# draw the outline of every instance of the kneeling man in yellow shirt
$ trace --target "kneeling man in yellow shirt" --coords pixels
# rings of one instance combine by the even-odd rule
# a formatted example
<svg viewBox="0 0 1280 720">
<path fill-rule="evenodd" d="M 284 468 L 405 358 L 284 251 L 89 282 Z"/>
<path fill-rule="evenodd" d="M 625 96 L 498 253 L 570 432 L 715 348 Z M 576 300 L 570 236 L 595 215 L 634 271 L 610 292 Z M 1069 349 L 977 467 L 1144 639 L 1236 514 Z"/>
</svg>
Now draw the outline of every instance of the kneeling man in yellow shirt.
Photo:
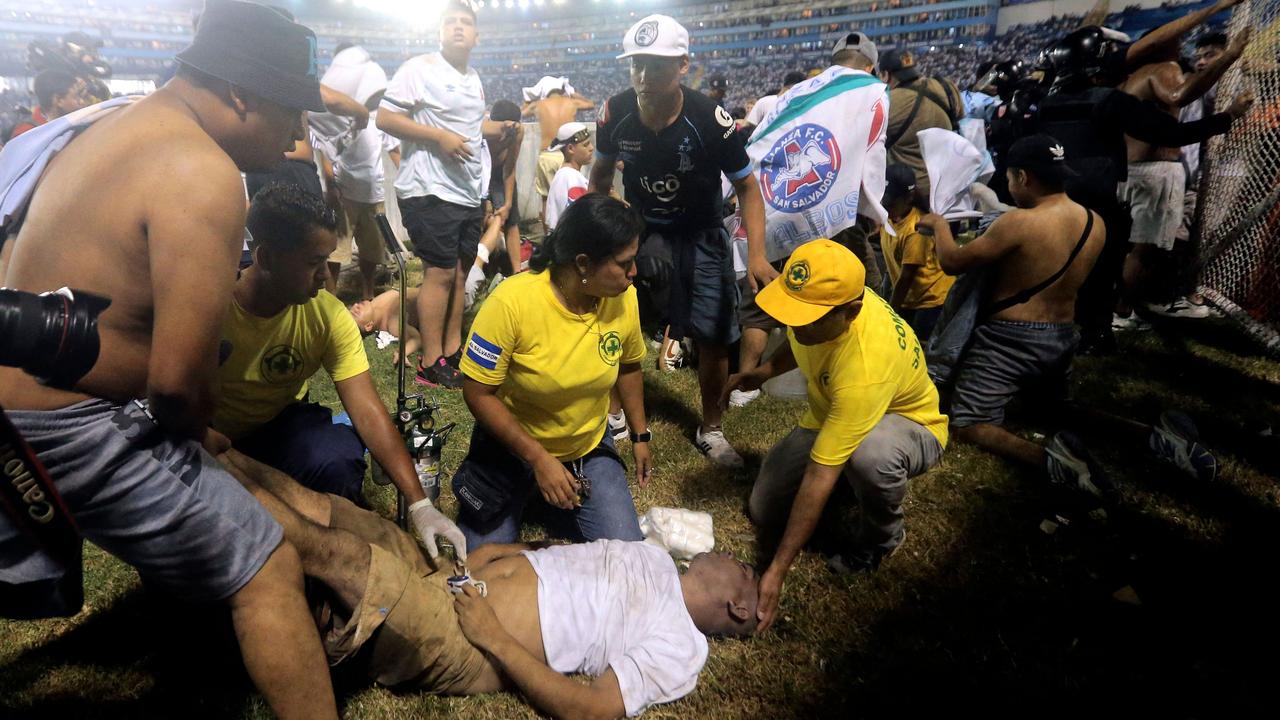
<svg viewBox="0 0 1280 720">
<path fill-rule="evenodd" d="M 460 558 L 466 558 L 465 539 L 455 524 L 434 508 L 419 483 L 414 465 L 375 388 L 358 326 L 341 301 L 323 289 L 328 273 L 326 261 L 337 245 L 337 218 L 320 200 L 289 184 L 272 184 L 255 195 L 246 219 L 254 261 L 239 277 L 222 333 L 225 358 L 218 370 L 219 397 L 213 420 L 214 428 L 229 437 L 237 450 L 296 479 L 302 485 L 359 503 L 365 472 L 365 446 L 410 503 L 409 515 L 431 557 L 437 556 L 436 536 L 449 538 Z M 322 367 L 329 374 L 352 425 L 335 424 L 329 408 L 307 401 L 309 379 Z"/>
<path fill-rule="evenodd" d="M 854 549 L 832 559 L 836 566 L 856 571 L 873 570 L 905 537 L 901 507 L 908 479 L 926 471 L 940 460 L 947 438 L 947 419 L 939 410 L 939 396 L 926 371 L 923 352 L 913 330 L 878 295 L 865 287 L 865 268 L 849 249 L 824 238 L 802 245 L 793 252 L 782 273 L 757 295 L 758 307 L 788 327 L 788 340 L 765 365 L 731 378 L 725 391 L 758 389 L 765 380 L 798 367 L 806 380 L 808 408 L 798 426 L 772 448 L 763 462 L 748 505 L 753 521 L 765 527 L 786 525 L 779 547 L 762 579 L 758 613 L 761 632 L 772 624 L 785 574 L 812 534 L 841 474 L 851 483 L 861 510 Z"/>
</svg>

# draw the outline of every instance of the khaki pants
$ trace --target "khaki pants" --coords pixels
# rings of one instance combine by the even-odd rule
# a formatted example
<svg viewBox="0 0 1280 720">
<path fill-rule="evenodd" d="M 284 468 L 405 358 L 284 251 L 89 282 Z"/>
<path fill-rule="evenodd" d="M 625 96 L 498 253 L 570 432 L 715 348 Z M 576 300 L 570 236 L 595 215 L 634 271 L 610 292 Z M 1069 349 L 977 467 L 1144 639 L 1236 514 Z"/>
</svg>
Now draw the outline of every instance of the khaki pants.
<svg viewBox="0 0 1280 720">
<path fill-rule="evenodd" d="M 934 436 L 924 426 L 897 415 L 890 414 L 884 416 L 857 448 L 844 467 L 843 475 L 853 488 L 860 507 L 860 517 L 856 535 L 859 546 L 891 550 L 901 541 L 902 517 L 901 505 L 906 493 L 908 479 L 923 473 L 938 463 L 943 449 Z M 749 501 L 749 512 L 754 522 L 767 527 L 782 527 L 786 523 L 810 459 L 809 455 L 817 436 L 817 431 L 797 427 L 770 449 L 763 462 Z"/>
<path fill-rule="evenodd" d="M 462 694 L 488 666 L 483 653 L 470 644 L 461 631 L 446 582 L 449 570 L 432 570 L 416 541 L 390 522 L 343 499 L 331 495 L 331 527 L 347 531 L 370 543 L 370 565 L 365 590 L 358 605 L 347 618 L 328 607 L 330 616 L 320 631 L 330 665 L 336 665 L 367 649 L 367 675 L 383 686 L 409 688 L 440 694 Z"/>
<path fill-rule="evenodd" d="M 549 194 L 549 187 L 559 169 L 563 166 L 564 158 L 563 153 L 559 150 L 544 150 L 539 154 L 537 172 L 535 179 L 535 190 L 541 197 L 544 203 Z"/>
<path fill-rule="evenodd" d="M 377 214 L 386 212 L 384 203 L 365 203 L 344 199 L 342 201 L 343 211 L 339 219 L 338 238 L 338 246 L 329 258 L 329 262 L 346 265 L 353 259 L 353 239 L 355 248 L 355 257 L 367 262 L 382 263 L 387 257 L 385 244 L 375 219 Z"/>
</svg>

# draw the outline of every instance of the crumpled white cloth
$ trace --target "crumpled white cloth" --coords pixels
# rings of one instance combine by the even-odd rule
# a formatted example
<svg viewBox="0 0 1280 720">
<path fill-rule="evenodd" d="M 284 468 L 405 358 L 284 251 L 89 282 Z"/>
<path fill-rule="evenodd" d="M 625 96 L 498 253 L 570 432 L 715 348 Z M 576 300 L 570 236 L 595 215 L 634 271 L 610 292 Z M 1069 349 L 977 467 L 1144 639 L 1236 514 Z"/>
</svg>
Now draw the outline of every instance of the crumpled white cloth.
<svg viewBox="0 0 1280 720">
<path fill-rule="evenodd" d="M 698 554 L 711 551 L 714 546 L 713 519 L 709 513 L 677 508 L 654 507 L 639 518 L 639 525 L 646 542 L 662 548 L 677 559 L 689 560 Z"/>
<path fill-rule="evenodd" d="M 930 181 L 930 205 L 932 210 L 948 219 L 976 218 L 982 216 L 970 191 L 970 187 L 975 183 L 984 183 L 994 173 L 989 158 L 967 139 L 958 133 L 940 128 L 930 128 L 919 132 L 918 136 L 925 165 Z"/>
<path fill-rule="evenodd" d="M 554 90 L 560 90 L 566 95 L 573 95 L 575 91 L 566 77 L 543 76 L 534 86 L 522 88 L 523 102 L 529 102 L 544 99 Z"/>
<path fill-rule="evenodd" d="M 380 330 L 375 336 L 376 349 L 381 350 L 385 349 L 392 344 L 398 342 L 398 338 L 385 330 Z"/>
</svg>

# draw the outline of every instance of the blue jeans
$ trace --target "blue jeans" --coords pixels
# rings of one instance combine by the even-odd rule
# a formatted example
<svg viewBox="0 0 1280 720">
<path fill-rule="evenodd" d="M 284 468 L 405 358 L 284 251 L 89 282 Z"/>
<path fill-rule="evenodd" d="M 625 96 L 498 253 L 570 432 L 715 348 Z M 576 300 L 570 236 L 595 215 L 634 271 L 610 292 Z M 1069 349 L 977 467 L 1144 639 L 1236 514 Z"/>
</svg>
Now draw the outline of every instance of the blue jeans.
<svg viewBox="0 0 1280 720">
<path fill-rule="evenodd" d="M 466 536 L 468 550 L 490 543 L 512 543 L 517 541 L 523 513 L 531 494 L 537 493 L 534 474 L 531 468 L 477 424 L 473 433 L 469 452 L 453 477 L 452 484 L 459 506 L 458 526 Z M 612 438 L 606 431 L 601 441 L 581 462 L 581 472 L 591 483 L 590 493 L 581 506 L 571 511 L 552 509 L 558 529 L 577 542 L 601 539 L 642 540 L 637 514 L 628 485 L 624 466 L 617 454 Z"/>
<path fill-rule="evenodd" d="M 270 421 L 241 437 L 233 443 L 237 450 L 292 477 L 303 486 L 317 491 L 341 496 L 362 505 L 362 489 L 365 473 L 365 447 L 353 428 L 346 424 L 335 424 L 329 409 L 315 403 L 297 402 L 289 405 Z"/>
</svg>

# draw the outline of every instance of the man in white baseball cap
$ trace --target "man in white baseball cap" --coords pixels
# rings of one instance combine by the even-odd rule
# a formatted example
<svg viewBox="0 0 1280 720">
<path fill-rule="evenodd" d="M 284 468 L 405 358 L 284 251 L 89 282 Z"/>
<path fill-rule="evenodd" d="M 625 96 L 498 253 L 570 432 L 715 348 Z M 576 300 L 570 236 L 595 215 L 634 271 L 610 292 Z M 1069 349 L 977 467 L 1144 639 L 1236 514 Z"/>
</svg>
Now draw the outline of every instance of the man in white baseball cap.
<svg viewBox="0 0 1280 720">
<path fill-rule="evenodd" d="M 629 59 L 632 88 L 609 99 L 601 110 L 596 136 L 597 151 L 590 178 L 591 192 L 610 192 L 616 160 L 624 161 L 623 178 L 627 200 L 640 210 L 648 225 L 639 260 L 641 282 L 658 263 L 646 261 L 669 253 L 671 268 L 667 309 L 670 338 L 692 337 L 699 348 L 699 377 L 703 416 L 695 435 L 695 445 L 717 465 L 741 468 L 743 461 L 722 434 L 719 398 L 728 374 L 728 347 L 738 339 L 737 307 L 738 297 L 729 239 L 722 223 L 721 174 L 734 184 L 751 252 L 751 282 L 763 285 L 778 274 L 765 260 L 763 200 L 732 116 L 710 98 L 681 84 L 690 67 L 688 31 L 671 17 L 654 14 L 643 18 L 624 33 L 622 59 Z"/>
<path fill-rule="evenodd" d="M 687 57 L 689 53 L 689 33 L 679 22 L 669 16 L 657 14 L 643 18 L 629 29 L 623 39 L 623 52 L 616 59 L 625 59 L 638 55 L 678 58 Z"/>
</svg>

